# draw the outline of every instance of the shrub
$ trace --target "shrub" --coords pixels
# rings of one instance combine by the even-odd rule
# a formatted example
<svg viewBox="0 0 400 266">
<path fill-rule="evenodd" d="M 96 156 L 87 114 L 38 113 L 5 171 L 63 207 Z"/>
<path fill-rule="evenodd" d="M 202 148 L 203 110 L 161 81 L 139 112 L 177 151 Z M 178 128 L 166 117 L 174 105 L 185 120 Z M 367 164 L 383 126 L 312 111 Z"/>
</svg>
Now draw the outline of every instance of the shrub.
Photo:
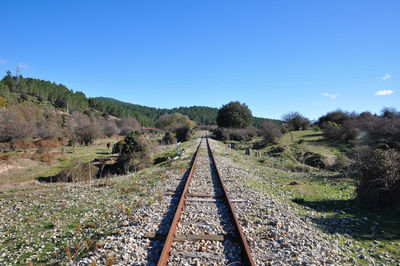
<svg viewBox="0 0 400 266">
<path fill-rule="evenodd" d="M 397 116 L 392 118 L 376 117 L 374 119 L 368 120 L 364 122 L 364 127 L 368 133 L 368 142 L 370 146 L 374 146 L 383 143 L 400 152 L 400 117 Z"/>
<path fill-rule="evenodd" d="M 36 148 L 35 147 L 35 146 L 31 139 L 25 138 L 23 139 L 13 139 L 10 143 L 11 150 L 26 149 Z"/>
<path fill-rule="evenodd" d="M 249 128 L 244 129 L 226 128 L 216 128 L 211 131 L 214 135 L 216 139 L 223 141 L 229 140 L 240 141 L 248 141 L 252 139 L 253 137 L 257 135 L 257 129 L 251 127 Z"/>
<path fill-rule="evenodd" d="M 222 106 L 218 111 L 217 119 L 217 123 L 219 127 L 232 128 L 245 128 L 251 125 L 253 118 L 252 114 L 250 110 L 246 104 L 242 104 L 238 101 L 234 101 Z"/>
<path fill-rule="evenodd" d="M 11 151 L 11 147 L 10 143 L 0 143 L 0 153 L 3 153 Z"/>
<path fill-rule="evenodd" d="M 381 111 L 382 113 L 382 117 L 387 118 L 392 118 L 390 119 L 397 117 L 395 116 L 399 116 L 400 114 L 395 108 L 390 107 L 386 107 Z"/>
<path fill-rule="evenodd" d="M 328 122 L 333 122 L 339 125 L 341 125 L 346 121 L 350 119 L 350 116 L 344 112 L 340 110 L 335 111 L 331 112 L 330 112 L 323 116 L 321 116 L 316 124 L 321 128 L 323 129 L 324 128 L 328 125 Z"/>
<path fill-rule="evenodd" d="M 229 131 L 227 129 L 223 128 L 216 128 L 212 130 L 213 135 L 214 135 L 217 140 L 224 141 L 229 140 Z"/>
<path fill-rule="evenodd" d="M 169 132 L 166 132 L 161 142 L 162 144 L 167 145 L 173 144 L 177 142 L 176 138 Z"/>
<path fill-rule="evenodd" d="M 68 117 L 67 122 L 67 127 L 70 131 L 70 138 L 72 143 L 76 141 L 80 142 L 82 144 L 88 145 L 94 141 L 99 134 L 99 126 L 97 121 L 95 118 L 91 119 L 86 115 L 82 113 L 75 111 Z"/>
<path fill-rule="evenodd" d="M 189 139 L 191 135 L 191 131 L 189 127 L 187 126 L 184 126 L 180 127 L 175 130 L 176 138 L 178 142 L 183 142 L 189 140 Z"/>
<path fill-rule="evenodd" d="M 251 136 L 253 135 L 251 131 L 246 129 L 228 129 L 229 134 L 229 138 L 230 140 L 239 141 L 247 141 L 251 140 Z"/>
<path fill-rule="evenodd" d="M 119 141 L 113 145 L 112 152 L 113 154 L 118 153 L 119 155 L 122 151 L 123 145 L 124 147 L 125 141 L 123 140 L 121 140 Z"/>
<path fill-rule="evenodd" d="M 43 162 L 49 165 L 50 165 L 54 162 L 55 158 L 55 155 L 49 152 L 45 152 L 41 154 L 40 155 L 39 159 Z M 41 149 L 43 148 L 39 148 L 39 150 Z"/>
<path fill-rule="evenodd" d="M 281 128 L 275 123 L 271 122 L 265 122 L 261 125 L 260 130 L 260 135 L 263 137 L 262 144 L 266 145 L 271 143 L 275 143 L 278 138 L 282 136 Z"/>
<path fill-rule="evenodd" d="M 12 113 L 8 110 L 4 110 L 0 112 L 0 142 L 9 142 L 18 140 L 30 137 L 34 132 L 34 127 L 28 122 L 22 121 L 17 119 L 16 114 Z"/>
<path fill-rule="evenodd" d="M 12 155 L 8 154 L 0 154 L 0 162 L 1 160 L 6 161 L 10 161 L 12 157 Z"/>
<path fill-rule="evenodd" d="M 63 144 L 60 141 L 56 140 L 52 139 L 54 140 L 38 140 L 34 142 L 34 145 L 39 148 L 43 147 L 50 148 L 54 148 L 59 147 Z"/>
<path fill-rule="evenodd" d="M 283 116 L 282 119 L 286 124 L 287 127 L 289 131 L 304 130 L 308 129 L 310 125 L 310 120 L 297 112 L 290 112 L 292 113 L 288 113 Z"/>
<path fill-rule="evenodd" d="M 324 129 L 323 128 L 324 136 L 328 139 L 339 141 L 348 141 L 353 140 L 357 137 L 358 131 L 358 130 L 350 121 L 346 121 L 341 125 L 337 124 L 334 122 L 327 122 Z"/>
<path fill-rule="evenodd" d="M 37 154 L 42 155 L 46 153 L 49 153 L 50 152 L 50 148 L 46 146 L 42 146 L 38 148 L 36 152 Z"/>
<path fill-rule="evenodd" d="M 113 120 L 108 120 L 110 121 L 105 121 L 103 125 L 103 132 L 106 136 L 110 137 L 119 132 L 119 130 L 117 126 L 115 121 Z"/>
<path fill-rule="evenodd" d="M 359 184 L 356 191 L 358 200 L 362 203 L 374 209 L 400 207 L 400 153 L 391 148 L 386 145 L 381 145 L 375 148 L 361 148 L 356 154 L 356 166 L 359 173 Z"/>
<path fill-rule="evenodd" d="M 160 117 L 156 122 L 156 127 L 165 130 L 165 131 L 174 132 L 176 133 L 176 130 L 183 127 L 187 127 L 190 130 L 194 128 L 196 124 L 191 120 L 190 120 L 188 116 L 179 113 L 175 113 L 173 114 L 165 114 Z"/>
<path fill-rule="evenodd" d="M 44 139 L 48 139 L 61 138 L 63 135 L 61 128 L 60 128 L 54 123 L 49 122 L 45 120 L 41 120 L 41 121 L 36 122 L 36 131 L 37 129 L 36 135 L 41 138 Z"/>
<path fill-rule="evenodd" d="M 91 145 L 98 135 L 98 130 L 92 125 L 90 125 L 86 127 L 81 127 L 79 131 L 78 130 L 77 135 L 81 144 L 83 144 L 84 143 L 87 147 L 90 143 Z"/>
<path fill-rule="evenodd" d="M 119 167 L 121 171 L 126 174 L 127 173 L 134 170 L 138 170 L 148 166 L 152 163 L 151 157 L 152 153 L 152 143 L 147 139 L 143 137 L 139 131 L 129 133 L 125 138 L 124 141 L 125 142 L 120 153 L 118 160 Z"/>
<path fill-rule="evenodd" d="M 119 120 L 116 121 L 116 124 L 119 128 L 119 134 L 123 136 L 125 136 L 130 132 L 134 131 L 139 130 L 141 126 L 140 125 L 136 118 L 132 117 L 124 117 Z"/>
</svg>

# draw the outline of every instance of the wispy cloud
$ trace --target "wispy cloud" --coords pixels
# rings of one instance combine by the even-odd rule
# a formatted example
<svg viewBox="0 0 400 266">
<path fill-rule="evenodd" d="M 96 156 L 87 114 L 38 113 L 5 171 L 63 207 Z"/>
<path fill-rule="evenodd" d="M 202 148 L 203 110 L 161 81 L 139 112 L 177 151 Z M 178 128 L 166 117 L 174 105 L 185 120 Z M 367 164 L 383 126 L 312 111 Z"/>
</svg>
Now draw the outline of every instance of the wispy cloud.
<svg viewBox="0 0 400 266">
<path fill-rule="evenodd" d="M 0 58 L 0 64 L 6 64 L 7 62 L 7 60 Z"/>
<path fill-rule="evenodd" d="M 392 75 L 390 74 L 385 74 L 381 77 L 381 81 L 382 79 L 383 81 L 391 78 Z"/>
<path fill-rule="evenodd" d="M 337 95 L 324 92 L 323 95 L 323 96 L 330 97 L 332 99 L 336 99 L 337 97 Z"/>
<path fill-rule="evenodd" d="M 394 93 L 394 91 L 390 90 L 380 90 L 374 93 L 376 94 L 373 95 L 378 96 L 383 96 L 390 95 Z"/>
<path fill-rule="evenodd" d="M 28 64 L 24 62 L 20 62 L 18 65 L 19 68 L 24 69 L 29 69 L 30 68 Z"/>
</svg>

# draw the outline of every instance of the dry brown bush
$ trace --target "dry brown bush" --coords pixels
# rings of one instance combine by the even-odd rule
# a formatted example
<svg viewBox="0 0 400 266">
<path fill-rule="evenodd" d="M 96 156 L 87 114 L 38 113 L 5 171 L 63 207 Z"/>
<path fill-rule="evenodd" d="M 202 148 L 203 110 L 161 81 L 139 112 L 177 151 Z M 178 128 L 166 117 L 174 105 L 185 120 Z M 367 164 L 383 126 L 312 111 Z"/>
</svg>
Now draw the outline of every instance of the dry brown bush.
<svg viewBox="0 0 400 266">
<path fill-rule="evenodd" d="M 34 142 L 35 146 L 39 148 L 44 147 L 49 148 L 53 148 L 60 147 L 63 143 L 61 141 L 53 139 L 47 140 L 42 139 Z"/>
<path fill-rule="evenodd" d="M 31 139 L 18 139 L 20 140 L 15 140 L 11 141 L 10 146 L 11 144 L 11 149 L 14 150 L 22 149 L 26 150 L 27 149 L 32 149 L 36 147 Z"/>
<path fill-rule="evenodd" d="M 0 154 L 0 160 L 5 161 L 11 161 L 12 157 L 12 155 L 8 154 Z"/>
<path fill-rule="evenodd" d="M 369 207 L 375 209 L 400 207 L 400 153 L 386 145 L 382 144 L 374 148 L 363 147 L 356 152 L 356 166 L 360 175 L 359 178 L 359 184 L 356 191 L 358 200 Z"/>
<path fill-rule="evenodd" d="M 8 143 L 0 143 L 0 153 L 8 152 L 11 151 L 11 145 Z"/>
<path fill-rule="evenodd" d="M 53 164 L 53 163 L 55 159 L 55 155 L 53 153 L 47 152 L 42 154 L 41 154 L 39 158 L 40 160 L 41 161 L 49 165 Z"/>
<path fill-rule="evenodd" d="M 124 117 L 119 120 L 116 121 L 116 124 L 119 128 L 119 134 L 122 136 L 124 136 L 128 134 L 129 132 L 139 130 L 141 127 L 140 123 L 133 117 Z"/>
</svg>

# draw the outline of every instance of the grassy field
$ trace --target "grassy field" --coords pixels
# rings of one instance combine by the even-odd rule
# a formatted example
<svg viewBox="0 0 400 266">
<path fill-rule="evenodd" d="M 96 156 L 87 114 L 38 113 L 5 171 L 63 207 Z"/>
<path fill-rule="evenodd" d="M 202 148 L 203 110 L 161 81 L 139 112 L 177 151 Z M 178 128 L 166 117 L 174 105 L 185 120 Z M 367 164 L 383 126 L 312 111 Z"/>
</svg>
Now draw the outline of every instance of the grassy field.
<svg viewBox="0 0 400 266">
<path fill-rule="evenodd" d="M 229 154 L 240 165 L 253 166 L 256 174 L 264 177 L 263 181 L 253 180 L 247 180 L 243 185 L 250 184 L 253 188 L 261 190 L 268 194 L 273 194 L 292 206 L 307 220 L 313 223 L 323 231 L 330 235 L 333 240 L 341 242 L 342 250 L 352 258 L 351 264 L 362 264 L 383 263 L 393 265 L 400 263 L 400 210 L 388 210 L 372 211 L 358 204 L 355 199 L 355 191 L 357 180 L 350 178 L 342 172 L 330 171 L 304 165 L 296 159 L 296 154 L 308 152 L 318 153 L 323 156 L 335 158 L 346 156 L 346 153 L 353 144 L 347 143 L 334 143 L 324 140 L 321 131 L 307 130 L 293 132 L 293 140 L 289 133 L 284 135 L 278 144 L 264 148 L 261 152 L 262 158 L 245 155 L 243 148 Z M 280 146 L 284 151 L 277 154 L 269 155 L 268 152 Z M 243 147 L 249 144 L 242 143 Z"/>
<path fill-rule="evenodd" d="M 74 165 L 78 162 L 89 162 L 96 158 L 107 158 L 111 156 L 107 147 L 107 143 L 111 143 L 111 146 L 122 138 L 120 137 L 94 140 L 93 145 L 85 146 L 78 146 L 74 147 L 68 146 L 64 146 L 56 148 L 50 148 L 49 153 L 52 157 L 51 161 L 46 163 L 38 159 L 34 160 L 30 159 L 35 153 L 37 149 L 22 150 L 11 152 L 12 158 L 7 164 L 11 165 L 12 169 L 2 174 L 0 178 L 0 187 L 10 188 L 14 186 L 20 186 L 20 183 L 38 180 L 41 176 L 42 178 L 55 175 L 67 168 Z"/>
<path fill-rule="evenodd" d="M 173 174 L 179 174 L 186 169 L 191 158 L 191 153 L 187 153 L 184 158 L 173 163 L 161 163 L 133 174 L 93 180 L 93 182 L 65 183 L 57 183 L 21 182 L 24 178 L 16 178 L 14 183 L 26 184 L 0 189 L 0 264 L 27 264 L 31 262 L 35 264 L 64 264 L 70 259 L 74 260 L 103 245 L 99 240 L 103 236 L 118 233 L 119 228 L 125 224 L 128 219 L 136 208 L 145 204 L 151 204 L 161 191 L 153 191 L 154 186 L 163 180 L 167 179 Z M 92 160 L 95 156 L 104 155 L 107 151 L 106 143 L 110 141 L 109 139 L 99 140 L 93 146 L 83 147 L 76 147 L 72 154 L 67 148 L 66 154 L 70 154 L 67 161 L 74 162 L 75 160 L 86 161 Z M 70 163 L 63 162 L 48 166 L 46 172 L 39 175 L 53 175 Z M 158 157 L 172 157 L 176 155 L 176 149 L 175 144 L 167 147 L 163 147 Z M 189 150 L 190 143 L 182 143 L 182 149 Z M 35 173 L 30 177 L 31 181 L 35 179 Z M 29 168 L 24 170 L 29 172 Z"/>
</svg>

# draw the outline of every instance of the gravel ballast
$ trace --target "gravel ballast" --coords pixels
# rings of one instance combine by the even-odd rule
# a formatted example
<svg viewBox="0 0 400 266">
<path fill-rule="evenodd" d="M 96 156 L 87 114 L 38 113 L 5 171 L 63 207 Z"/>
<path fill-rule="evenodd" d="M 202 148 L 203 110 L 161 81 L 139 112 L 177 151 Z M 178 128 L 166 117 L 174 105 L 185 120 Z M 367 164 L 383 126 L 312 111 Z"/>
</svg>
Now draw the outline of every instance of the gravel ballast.
<svg viewBox="0 0 400 266">
<path fill-rule="evenodd" d="M 232 199 L 240 222 L 246 236 L 255 261 L 257 265 L 312 264 L 319 265 L 342 264 L 349 259 L 340 251 L 339 244 L 311 224 L 288 205 L 278 198 L 251 187 L 249 180 L 258 180 L 264 183 L 264 177 L 255 175 L 253 169 L 246 169 L 244 165 L 238 166 L 225 154 L 224 146 L 210 139 L 212 149 L 216 151 L 215 156 L 216 162 Z M 118 234 L 110 236 L 102 240 L 105 245 L 73 264 L 88 265 L 94 262 L 99 266 L 112 260 L 113 264 L 152 265 L 156 263 L 163 246 L 163 239 L 147 238 L 148 234 L 164 235 L 168 233 L 169 227 L 172 220 L 179 197 L 176 191 L 182 189 L 182 179 L 187 178 L 188 170 L 184 175 L 174 172 L 166 173 L 169 177 L 154 188 L 154 194 L 162 192 L 162 197 L 153 200 L 152 204 L 139 207 L 123 225 Z M 228 243 L 208 240 L 195 241 L 175 242 L 170 264 L 191 264 L 216 262 L 217 265 L 223 265 L 235 260 L 240 248 L 235 242 Z M 177 234 L 218 233 L 231 231 L 229 221 L 221 221 L 197 214 L 201 211 L 197 204 L 189 204 L 183 214 L 181 223 L 178 227 Z M 192 184 L 189 193 L 220 193 L 210 189 L 212 180 L 206 182 L 195 175 L 210 174 L 210 163 L 207 152 L 201 152 Z M 213 204 L 203 204 L 201 208 L 207 210 L 208 215 L 221 215 L 224 211 L 224 207 Z M 199 140 L 193 143 L 193 148 L 186 153 L 194 152 Z M 182 226 L 193 222 L 192 226 Z M 218 225 L 211 221 L 218 221 Z"/>
</svg>

